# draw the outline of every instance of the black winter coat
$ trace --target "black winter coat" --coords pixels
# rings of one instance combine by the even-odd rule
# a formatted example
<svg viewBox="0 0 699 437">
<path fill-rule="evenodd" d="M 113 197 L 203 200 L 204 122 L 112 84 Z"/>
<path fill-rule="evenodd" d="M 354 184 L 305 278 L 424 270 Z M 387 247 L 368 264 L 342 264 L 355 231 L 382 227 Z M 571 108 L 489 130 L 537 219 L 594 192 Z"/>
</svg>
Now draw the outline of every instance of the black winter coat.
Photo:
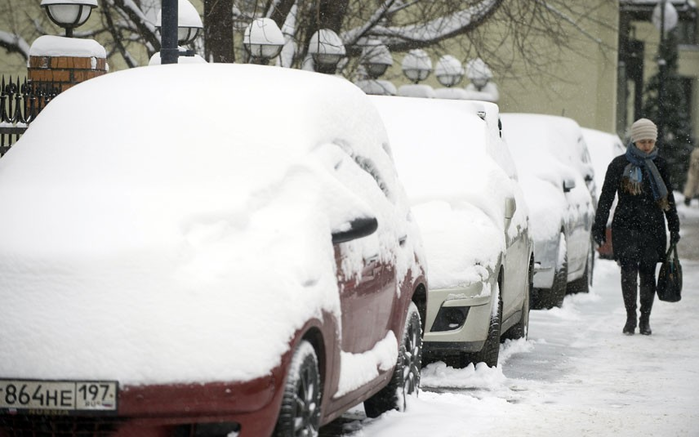
<svg viewBox="0 0 699 437">
<path fill-rule="evenodd" d="M 604 232 L 614 198 L 618 194 L 618 200 L 611 226 L 614 258 L 651 264 L 664 261 L 666 246 L 665 216 L 667 217 L 668 229 L 672 232 L 679 232 L 679 222 L 672 187 L 667 172 L 667 163 L 661 156 L 655 157 L 654 162 L 668 190 L 669 210 L 663 212 L 654 199 L 650 182 L 650 175 L 644 170 L 642 181 L 642 193 L 638 195 L 627 193 L 622 187 L 622 177 L 624 169 L 629 163 L 624 154 L 614 158 L 608 167 L 598 204 L 593 232 L 598 231 Z"/>
</svg>

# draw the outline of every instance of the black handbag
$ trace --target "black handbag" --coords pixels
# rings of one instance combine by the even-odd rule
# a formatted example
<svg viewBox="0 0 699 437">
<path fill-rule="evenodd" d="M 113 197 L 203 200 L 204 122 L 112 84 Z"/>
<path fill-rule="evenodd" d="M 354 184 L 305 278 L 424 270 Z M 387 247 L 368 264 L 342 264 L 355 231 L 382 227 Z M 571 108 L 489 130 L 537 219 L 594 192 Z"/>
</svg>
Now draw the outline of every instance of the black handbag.
<svg viewBox="0 0 699 437">
<path fill-rule="evenodd" d="M 682 269 L 677 252 L 676 244 L 672 244 L 666 254 L 665 260 L 662 264 L 659 273 L 657 287 L 657 293 L 659 300 L 667 302 L 677 302 L 681 300 L 682 282 Z"/>
</svg>

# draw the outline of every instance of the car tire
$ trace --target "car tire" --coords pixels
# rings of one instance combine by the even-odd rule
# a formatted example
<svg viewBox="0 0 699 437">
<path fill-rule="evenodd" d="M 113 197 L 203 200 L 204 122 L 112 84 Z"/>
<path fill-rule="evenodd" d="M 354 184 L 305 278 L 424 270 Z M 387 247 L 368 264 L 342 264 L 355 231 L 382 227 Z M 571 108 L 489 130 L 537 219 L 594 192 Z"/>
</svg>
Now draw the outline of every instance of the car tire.
<svg viewBox="0 0 699 437">
<path fill-rule="evenodd" d="M 313 346 L 306 340 L 300 342 L 294 353 L 289 367 L 289 371 L 282 398 L 281 406 L 274 434 L 275 437 L 318 436 L 320 427 L 321 381 L 317 356 Z"/>
<path fill-rule="evenodd" d="M 411 302 L 404 327 L 403 338 L 399 351 L 398 359 L 392 376 L 388 384 L 382 389 L 363 403 L 367 417 L 374 418 L 390 410 L 404 411 L 407 403 L 407 396 L 418 393 L 419 387 L 422 357 L 422 323 L 417 306 Z"/>
<path fill-rule="evenodd" d="M 487 339 L 481 351 L 466 355 L 467 360 L 475 365 L 476 363 L 483 362 L 489 367 L 497 367 L 499 356 L 503 304 L 498 289 L 498 301 L 496 313 L 491 318 Z"/>
<path fill-rule="evenodd" d="M 528 273 L 528 287 L 522 307 L 520 320 L 508 330 L 504 337 L 507 339 L 515 340 L 523 338 L 526 339 L 528 335 L 529 319 L 531 296 L 533 288 L 534 261 L 531 258 Z"/>
<path fill-rule="evenodd" d="M 568 284 L 567 292 L 571 293 L 589 293 L 592 282 L 595 258 L 595 253 L 594 242 L 590 247 L 588 254 L 584 273 L 582 277 Z"/>
<path fill-rule="evenodd" d="M 538 295 L 538 308 L 550 309 L 554 307 L 561 307 L 563 303 L 566 294 L 567 288 L 568 262 L 567 251 L 567 246 L 564 233 L 561 233 L 559 237 L 559 248 L 552 286 L 550 289 L 540 289 Z"/>
</svg>

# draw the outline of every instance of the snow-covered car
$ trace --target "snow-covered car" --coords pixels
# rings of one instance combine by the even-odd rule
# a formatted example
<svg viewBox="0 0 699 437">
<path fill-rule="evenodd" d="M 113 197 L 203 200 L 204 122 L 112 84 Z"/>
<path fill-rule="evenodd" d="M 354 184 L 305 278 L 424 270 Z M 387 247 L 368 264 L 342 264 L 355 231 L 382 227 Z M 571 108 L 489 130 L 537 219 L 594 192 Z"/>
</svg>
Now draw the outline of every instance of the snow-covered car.
<svg viewBox="0 0 699 437">
<path fill-rule="evenodd" d="M 601 194 L 601 190 L 609 163 L 616 157 L 625 153 L 626 149 L 618 135 L 587 128 L 582 128 L 583 133 L 595 171 L 597 199 Z M 613 249 L 611 239 L 611 223 L 616 205 L 616 198 L 610 212 L 606 233 L 606 243 L 596 248 L 600 258 L 613 259 Z"/>
<path fill-rule="evenodd" d="M 534 256 L 536 263 L 532 301 L 532 308 L 549 308 L 561 305 L 567 292 L 587 292 L 591 284 L 595 256 L 594 243 L 591 237 L 591 227 L 594 220 L 596 202 L 594 192 L 594 172 L 580 127 L 574 120 L 564 117 L 537 114 L 503 113 L 501 117 L 503 133 L 519 171 L 520 180 L 530 211 L 530 221 L 534 244 Z"/>
<path fill-rule="evenodd" d="M 490 366 L 497 366 L 501 337 L 521 338 L 527 336 L 530 292 L 534 265 L 532 240 L 529 234 L 528 212 L 523 193 L 517 182 L 516 168 L 498 131 L 498 108 L 496 104 L 451 100 L 372 96 L 372 101 L 377 106 L 386 126 L 399 175 L 405 186 L 415 218 L 420 227 L 427 255 L 429 291 L 423 344 L 426 359 L 440 359 L 456 367 L 463 367 L 470 363 L 483 362 Z"/>
<path fill-rule="evenodd" d="M 55 98 L 0 162 L 0 302 L 0 435 L 40 435 L 45 429 L 92 430 L 116 436 L 234 435 L 238 436 L 317 435 L 318 428 L 362 401 L 369 417 L 405 405 L 405 396 L 418 389 L 421 351 L 421 322 L 426 304 L 425 256 L 417 226 L 410 218 L 409 204 L 387 149 L 387 134 L 378 113 L 363 92 L 343 79 L 304 71 L 247 65 L 192 64 L 150 67 L 112 73 L 80 84 Z"/>
</svg>

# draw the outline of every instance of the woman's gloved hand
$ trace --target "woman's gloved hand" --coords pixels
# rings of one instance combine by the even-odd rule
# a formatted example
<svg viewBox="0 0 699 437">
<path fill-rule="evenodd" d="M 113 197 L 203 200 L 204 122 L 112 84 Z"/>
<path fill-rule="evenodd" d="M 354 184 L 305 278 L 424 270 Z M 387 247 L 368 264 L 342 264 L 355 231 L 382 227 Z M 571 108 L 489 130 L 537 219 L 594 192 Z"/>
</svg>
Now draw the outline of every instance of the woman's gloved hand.
<svg viewBox="0 0 699 437">
<path fill-rule="evenodd" d="M 673 245 L 678 243 L 680 239 L 680 235 L 679 232 L 671 232 L 670 239 L 671 244 L 673 244 Z"/>
<path fill-rule="evenodd" d="M 606 229 L 600 229 L 596 227 L 593 226 L 592 231 L 592 236 L 594 240 L 598 245 L 603 246 L 606 241 Z"/>
</svg>

